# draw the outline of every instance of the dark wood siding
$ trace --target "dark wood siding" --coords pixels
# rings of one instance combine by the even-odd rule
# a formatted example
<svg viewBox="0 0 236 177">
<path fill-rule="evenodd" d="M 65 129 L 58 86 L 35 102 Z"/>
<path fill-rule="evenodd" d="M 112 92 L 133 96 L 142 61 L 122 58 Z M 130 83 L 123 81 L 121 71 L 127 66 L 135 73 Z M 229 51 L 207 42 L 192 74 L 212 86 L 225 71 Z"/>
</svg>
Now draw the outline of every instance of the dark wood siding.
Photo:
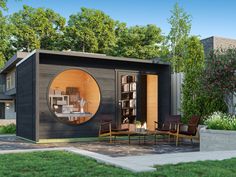
<svg viewBox="0 0 236 177">
<path fill-rule="evenodd" d="M 158 111 L 159 121 L 158 119 L 159 125 L 162 124 L 167 115 L 170 115 L 171 95 L 171 74 L 170 67 L 168 66 L 162 66 L 164 67 L 160 68 L 158 79 Z"/>
<path fill-rule="evenodd" d="M 40 139 L 51 138 L 62 138 L 85 137 L 98 136 L 98 126 L 100 119 L 106 118 L 111 119 L 115 121 L 115 76 L 113 69 L 105 69 L 89 67 L 73 67 L 73 69 L 81 69 L 88 72 L 94 77 L 98 84 L 100 88 L 101 94 L 101 103 L 99 109 L 97 113 L 91 120 L 87 122 L 77 126 L 69 125 L 59 122 L 53 113 L 49 110 L 48 101 L 48 90 L 51 82 L 56 75 L 63 71 L 67 69 L 72 69 L 72 66 L 53 66 L 49 64 L 42 64 L 42 61 L 39 68 L 39 83 L 40 87 L 39 92 L 39 99 L 40 103 L 39 106 L 40 110 L 39 113 L 40 117 L 39 136 Z"/>
<path fill-rule="evenodd" d="M 168 65 L 163 65 L 139 63 L 120 61 L 96 59 L 79 57 L 44 54 L 40 54 L 39 79 L 39 139 L 52 138 L 62 138 L 85 137 L 98 136 L 98 127 L 100 119 L 108 118 L 116 122 L 116 70 L 122 70 L 137 71 L 141 73 L 153 73 L 159 75 L 159 118 L 163 121 L 164 116 L 170 113 L 170 72 Z M 89 121 L 81 125 L 75 126 L 64 124 L 58 121 L 53 113 L 49 110 L 48 101 L 48 91 L 50 83 L 55 76 L 66 69 L 74 69 L 76 68 L 84 70 L 93 76 L 99 85 L 101 93 L 101 103 L 97 114 Z"/>
<path fill-rule="evenodd" d="M 31 57 L 19 65 L 16 70 L 16 83 L 17 81 L 16 88 L 16 107 L 17 111 L 16 116 L 17 124 L 16 122 L 17 128 L 16 136 L 20 136 L 35 141 L 36 128 L 35 127 L 35 89 L 35 55 L 32 55 Z"/>
</svg>

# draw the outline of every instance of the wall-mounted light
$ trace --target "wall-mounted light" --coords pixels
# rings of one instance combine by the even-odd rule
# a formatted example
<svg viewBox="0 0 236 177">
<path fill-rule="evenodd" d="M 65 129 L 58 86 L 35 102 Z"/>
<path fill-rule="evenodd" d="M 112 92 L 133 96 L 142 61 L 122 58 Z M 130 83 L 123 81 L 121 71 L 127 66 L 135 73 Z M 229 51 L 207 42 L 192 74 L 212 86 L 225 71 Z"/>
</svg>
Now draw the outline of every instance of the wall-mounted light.
<svg viewBox="0 0 236 177">
<path fill-rule="evenodd" d="M 5 106 L 6 109 L 10 109 L 10 103 L 6 103 Z"/>
<path fill-rule="evenodd" d="M 59 108 L 58 105 L 54 105 L 54 109 L 58 109 Z"/>
</svg>

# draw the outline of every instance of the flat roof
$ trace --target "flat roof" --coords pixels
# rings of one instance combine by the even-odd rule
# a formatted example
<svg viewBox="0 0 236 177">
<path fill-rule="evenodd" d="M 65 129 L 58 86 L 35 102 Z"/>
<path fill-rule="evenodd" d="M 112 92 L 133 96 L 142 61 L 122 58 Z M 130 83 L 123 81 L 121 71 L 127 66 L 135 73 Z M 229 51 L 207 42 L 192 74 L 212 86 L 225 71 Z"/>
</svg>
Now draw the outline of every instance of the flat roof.
<svg viewBox="0 0 236 177">
<path fill-rule="evenodd" d="M 227 40 L 236 41 L 236 39 L 227 37 L 217 36 L 211 36 L 209 37 L 208 37 L 201 39 L 202 40 L 200 41 L 205 40 L 212 38 L 219 39 Z"/>
<path fill-rule="evenodd" d="M 3 68 L 1 69 L 0 73 L 4 73 L 6 72 L 15 66 L 16 64 L 17 63 L 24 58 L 28 56 L 26 55 L 30 54 L 26 52 L 17 52 L 13 57 L 8 60 Z"/>
<path fill-rule="evenodd" d="M 124 61 L 127 62 L 127 61 L 131 62 L 142 63 L 157 64 L 166 65 L 170 65 L 169 63 L 160 61 L 161 60 L 157 58 L 153 59 L 149 59 L 149 60 L 133 58 L 121 57 L 108 56 L 104 54 L 88 53 L 72 51 L 57 51 L 47 50 L 37 49 L 32 52 L 22 60 L 21 61 L 17 63 L 17 67 L 19 65 L 26 60 L 31 56 L 36 53 L 43 54 L 61 55 L 68 56 L 80 57 L 89 58 L 99 59 L 106 60 L 120 61 Z"/>
</svg>

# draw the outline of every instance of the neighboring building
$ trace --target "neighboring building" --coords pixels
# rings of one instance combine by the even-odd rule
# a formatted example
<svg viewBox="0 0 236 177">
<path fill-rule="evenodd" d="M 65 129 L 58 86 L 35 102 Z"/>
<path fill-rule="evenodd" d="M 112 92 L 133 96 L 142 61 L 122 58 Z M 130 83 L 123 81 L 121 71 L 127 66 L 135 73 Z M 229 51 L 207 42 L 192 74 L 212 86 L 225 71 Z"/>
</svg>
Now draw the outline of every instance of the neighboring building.
<svg viewBox="0 0 236 177">
<path fill-rule="evenodd" d="M 28 55 L 28 53 L 24 52 L 18 52 L 9 60 L 8 60 L 3 68 L 0 72 L 0 119 L 15 119 L 16 117 L 16 111 L 15 107 L 16 99 L 16 78 L 15 80 L 16 63 L 17 63 L 22 59 Z"/>
<path fill-rule="evenodd" d="M 236 48 L 236 39 L 230 39 L 221 37 L 211 36 L 213 37 L 206 38 L 201 40 L 202 44 L 203 44 L 204 50 L 205 55 L 209 54 L 210 51 L 218 49 L 225 49 L 232 48 Z"/>
</svg>

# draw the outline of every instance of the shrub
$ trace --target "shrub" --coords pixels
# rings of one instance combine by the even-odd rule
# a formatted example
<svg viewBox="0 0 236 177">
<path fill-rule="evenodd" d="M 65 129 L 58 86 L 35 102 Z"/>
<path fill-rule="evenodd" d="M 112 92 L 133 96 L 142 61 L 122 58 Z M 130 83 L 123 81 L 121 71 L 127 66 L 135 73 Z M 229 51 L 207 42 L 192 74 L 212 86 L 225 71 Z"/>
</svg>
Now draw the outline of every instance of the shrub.
<svg viewBox="0 0 236 177">
<path fill-rule="evenodd" d="M 15 134 L 16 132 L 16 125 L 14 124 L 8 124 L 10 125 L 0 126 L 0 134 Z"/>
<path fill-rule="evenodd" d="M 231 115 L 224 113 L 218 112 L 214 112 L 213 114 L 209 116 L 205 119 L 204 123 L 209 129 L 226 130 L 236 130 L 236 116 Z"/>
</svg>

